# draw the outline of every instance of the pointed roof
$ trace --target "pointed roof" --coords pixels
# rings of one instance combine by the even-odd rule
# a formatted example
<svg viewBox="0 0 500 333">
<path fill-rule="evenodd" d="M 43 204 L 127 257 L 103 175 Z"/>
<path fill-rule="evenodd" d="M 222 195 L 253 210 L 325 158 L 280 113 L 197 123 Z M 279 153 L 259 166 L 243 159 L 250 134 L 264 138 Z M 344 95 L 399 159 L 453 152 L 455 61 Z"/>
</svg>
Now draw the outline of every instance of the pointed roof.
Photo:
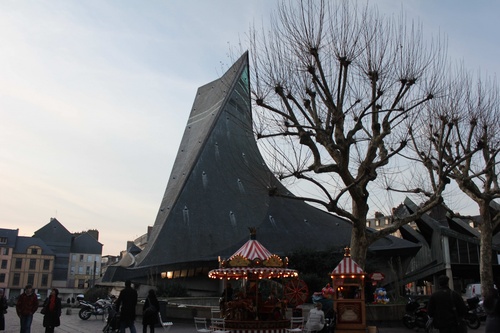
<svg viewBox="0 0 500 333">
<path fill-rule="evenodd" d="M 227 278 L 225 279 L 245 277 L 258 279 L 265 278 L 297 277 L 299 273 L 295 270 L 287 268 L 288 264 L 288 259 L 284 260 L 278 256 L 270 252 L 260 243 L 256 239 L 256 227 L 249 228 L 251 233 L 250 238 L 242 247 L 227 260 L 219 260 L 220 267 L 209 272 L 208 276 L 211 278 Z"/>
<path fill-rule="evenodd" d="M 331 276 L 338 275 L 360 275 L 365 274 L 365 273 L 361 267 L 351 258 L 350 254 L 350 250 L 349 248 L 345 248 L 345 252 L 344 257 L 330 274 Z"/>
<path fill-rule="evenodd" d="M 259 259 L 263 261 L 271 257 L 272 253 L 267 250 L 261 243 L 257 241 L 253 234 L 249 240 L 237 251 L 231 256 L 230 260 L 237 256 L 241 256 L 248 259 L 248 260 L 252 260 Z"/>
</svg>

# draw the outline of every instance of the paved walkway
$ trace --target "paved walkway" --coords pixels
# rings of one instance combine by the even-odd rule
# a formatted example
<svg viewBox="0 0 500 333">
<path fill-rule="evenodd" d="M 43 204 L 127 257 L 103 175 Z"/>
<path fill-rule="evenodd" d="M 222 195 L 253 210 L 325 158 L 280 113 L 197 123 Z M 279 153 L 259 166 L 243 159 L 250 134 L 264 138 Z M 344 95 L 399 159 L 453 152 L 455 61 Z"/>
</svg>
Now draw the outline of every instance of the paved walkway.
<svg viewBox="0 0 500 333">
<path fill-rule="evenodd" d="M 101 332 L 105 324 L 101 316 L 97 317 L 91 317 L 88 321 L 81 320 L 78 316 L 78 309 L 72 309 L 72 314 L 66 314 L 66 309 L 63 309 L 63 313 L 61 317 L 61 326 L 55 329 L 55 333 L 96 333 Z M 19 321 L 14 308 L 9 307 L 8 312 L 5 316 L 6 324 L 6 328 L 5 333 L 18 333 L 20 328 Z M 193 322 L 185 320 L 177 320 L 173 320 L 174 323 L 169 333 L 196 333 Z M 389 325 L 382 323 L 378 329 L 378 333 L 405 333 L 418 332 L 423 333 L 424 329 L 416 330 L 418 329 L 410 330 L 401 326 L 397 323 L 391 323 L 392 327 L 385 327 Z M 31 333 L 44 333 L 42 322 L 43 317 L 38 311 L 34 316 Z M 469 333 L 484 333 L 484 321 L 480 328 L 476 330 L 469 329 Z M 136 328 L 138 333 L 142 332 L 142 325 L 139 317 L 136 323 Z M 157 327 L 154 333 L 164 333 L 161 327 Z"/>
</svg>

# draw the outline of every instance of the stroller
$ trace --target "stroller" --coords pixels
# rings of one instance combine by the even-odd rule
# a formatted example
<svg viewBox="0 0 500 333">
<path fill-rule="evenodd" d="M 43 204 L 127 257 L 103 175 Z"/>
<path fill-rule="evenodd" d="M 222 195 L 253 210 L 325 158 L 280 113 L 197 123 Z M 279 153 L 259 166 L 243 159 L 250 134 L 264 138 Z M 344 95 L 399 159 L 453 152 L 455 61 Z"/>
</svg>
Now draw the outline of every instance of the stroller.
<svg viewBox="0 0 500 333">
<path fill-rule="evenodd" d="M 107 315 L 106 324 L 104 328 L 103 327 L 103 332 L 106 333 L 119 332 L 120 327 L 119 314 L 116 310 L 114 306 L 114 304 L 109 304 L 105 310 L 105 311 Z"/>
</svg>

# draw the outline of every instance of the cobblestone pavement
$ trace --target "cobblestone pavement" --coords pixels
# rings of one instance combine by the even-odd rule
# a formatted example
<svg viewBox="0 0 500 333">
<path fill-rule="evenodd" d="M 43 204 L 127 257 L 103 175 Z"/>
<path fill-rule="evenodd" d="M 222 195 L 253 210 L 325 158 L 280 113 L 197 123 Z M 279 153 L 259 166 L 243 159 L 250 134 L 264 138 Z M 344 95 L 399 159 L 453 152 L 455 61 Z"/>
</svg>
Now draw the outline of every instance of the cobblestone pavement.
<svg viewBox="0 0 500 333">
<path fill-rule="evenodd" d="M 105 325 L 102 316 L 92 317 L 88 320 L 81 320 L 78 316 L 78 309 L 72 309 L 71 314 L 67 314 L 66 309 L 63 309 L 63 313 L 61 317 L 61 326 L 55 329 L 55 333 L 94 333 L 101 332 Z M 417 332 L 424 333 L 423 329 L 418 330 L 416 329 L 411 330 L 401 326 L 399 323 L 381 323 L 378 325 L 378 333 L 406 333 Z M 8 307 L 8 313 L 5 315 L 6 327 L 5 333 L 18 333 L 20 328 L 19 320 L 13 307 Z M 168 333 L 196 333 L 194 327 L 194 323 L 188 320 L 180 320 L 172 319 L 173 325 Z M 31 333 L 43 333 L 44 329 L 42 323 L 43 315 L 37 312 L 34 316 Z M 476 330 L 469 329 L 469 333 L 484 333 L 484 322 L 482 322 L 480 328 Z M 142 325 L 139 317 L 135 325 L 138 332 L 142 332 Z M 164 333 L 163 328 L 159 327 L 155 329 L 155 333 Z"/>
</svg>

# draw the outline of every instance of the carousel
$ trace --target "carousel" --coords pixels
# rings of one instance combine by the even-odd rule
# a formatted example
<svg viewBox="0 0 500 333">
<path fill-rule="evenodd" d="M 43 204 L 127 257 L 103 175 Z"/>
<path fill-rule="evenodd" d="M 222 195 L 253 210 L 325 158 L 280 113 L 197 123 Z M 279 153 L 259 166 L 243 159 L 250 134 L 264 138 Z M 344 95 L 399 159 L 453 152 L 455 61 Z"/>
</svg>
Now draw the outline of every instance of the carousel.
<svg viewBox="0 0 500 333">
<path fill-rule="evenodd" d="M 250 228 L 250 239 L 236 252 L 228 260 L 219 259 L 219 268 L 212 270 L 207 274 L 210 278 L 224 280 L 225 287 L 220 302 L 221 314 L 225 319 L 226 329 L 239 333 L 246 333 L 256 331 L 274 333 L 285 333 L 290 326 L 290 320 L 286 318 L 286 310 L 290 307 L 295 307 L 305 302 L 308 295 L 307 286 L 298 277 L 298 271 L 287 268 L 289 259 L 280 257 L 269 252 L 261 243 L 256 240 L 256 228 Z"/>
</svg>

